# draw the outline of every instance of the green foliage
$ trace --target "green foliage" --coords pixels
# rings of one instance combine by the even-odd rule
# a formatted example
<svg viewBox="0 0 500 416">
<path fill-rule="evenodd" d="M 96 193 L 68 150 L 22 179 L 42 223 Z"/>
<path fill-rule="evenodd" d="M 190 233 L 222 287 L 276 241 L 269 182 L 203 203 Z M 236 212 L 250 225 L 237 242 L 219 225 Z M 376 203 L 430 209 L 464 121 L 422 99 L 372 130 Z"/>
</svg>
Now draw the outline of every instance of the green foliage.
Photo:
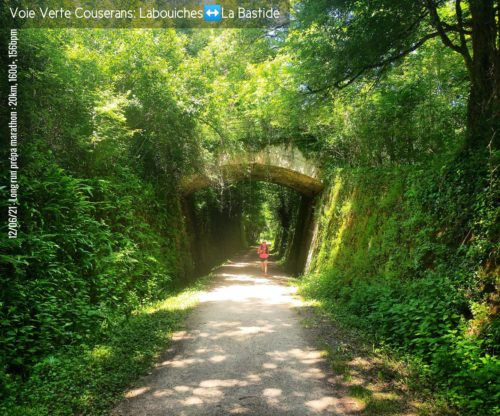
<svg viewBox="0 0 500 416">
<path fill-rule="evenodd" d="M 273 249 L 280 257 L 284 256 L 286 247 L 291 243 L 293 235 L 293 229 L 297 223 L 297 213 L 300 200 L 300 195 L 294 191 L 272 183 L 258 182 L 248 182 L 239 185 L 243 198 L 243 205 L 242 209 L 244 218 L 243 224 L 245 228 L 247 241 L 252 244 L 265 240 L 272 243 Z"/>
<path fill-rule="evenodd" d="M 64 345 L 77 343 L 91 336 L 98 325 L 111 313 L 129 313 L 141 304 L 158 298 L 165 294 L 173 275 L 178 272 L 175 256 L 166 255 L 174 245 L 175 235 L 163 224 L 169 213 L 155 199 L 154 191 L 125 169 L 111 180 L 78 180 L 68 175 L 40 153 L 34 153 L 37 157 L 24 172 L 23 179 L 22 235 L 6 248 L 2 257 L 3 278 L 2 287 L 2 365 L 11 368 L 23 368 Z"/>
<path fill-rule="evenodd" d="M 165 337 L 132 312 L 164 296 L 193 270 L 192 254 L 205 269 L 261 235 L 275 238 L 275 251 L 285 258 L 297 259 L 304 235 L 300 223 L 307 200 L 289 190 L 255 183 L 231 184 L 201 192 L 184 201 L 177 188 L 183 175 L 216 167 L 225 155 L 240 149 L 256 150 L 273 143 L 293 144 L 322 164 L 327 191 L 319 205 L 317 230 L 307 288 L 315 296 L 325 298 L 373 335 L 421 361 L 429 378 L 467 413 L 480 409 L 496 410 L 500 330 L 498 315 L 498 182 L 495 175 L 498 155 L 456 154 L 466 137 L 466 111 L 470 72 L 454 52 L 429 36 L 424 46 L 414 43 L 434 29 L 429 6 L 411 0 L 360 2 L 327 0 L 295 2 L 295 18 L 289 27 L 272 30 L 211 30 L 178 32 L 171 30 L 23 30 L 20 42 L 20 111 L 22 170 L 21 228 L 18 240 L 0 240 L 0 379 L 3 396 L 25 400 L 29 405 L 17 408 L 20 414 L 66 414 L 104 411 L 113 396 L 142 370 Z M 438 1 L 439 18 L 451 28 L 461 23 L 445 1 Z M 177 315 L 170 312 L 157 320 L 169 328 Z M 475 19 L 467 8 L 478 1 L 462 1 L 465 20 Z M 152 335 L 153 347 L 136 337 Z M 127 328 L 123 336 L 116 332 L 122 323 Z M 463 41 L 452 30 L 451 41 Z M 97 399 L 101 390 L 112 392 Z"/>
<path fill-rule="evenodd" d="M 426 170 L 404 169 L 337 171 L 332 176 L 332 186 L 323 199 L 323 208 L 314 251 L 313 273 L 303 281 L 303 290 L 310 296 L 323 299 L 335 313 L 351 325 L 357 326 L 401 352 L 421 361 L 422 370 L 429 382 L 441 388 L 452 403 L 459 407 L 464 414 L 494 414 L 498 412 L 500 364 L 497 354 L 500 341 L 498 330 L 499 318 L 495 308 L 499 279 L 494 260 L 498 252 L 498 208 L 493 201 L 499 196 L 494 174 L 484 157 L 456 159 L 444 165 L 437 163 Z"/>
<path fill-rule="evenodd" d="M 177 329 L 185 314 L 196 304 L 198 291 L 206 283 L 202 281 L 193 288 L 185 290 L 151 306 L 138 308 L 131 316 L 116 315 L 101 326 L 104 333 L 97 344 L 90 346 L 85 344 L 75 345 L 64 351 L 55 351 L 36 364 L 29 379 L 22 384 L 17 380 L 7 379 L 7 387 L 10 391 L 10 396 L 0 404 L 0 414 L 7 416 L 22 416 L 29 415 L 43 416 L 80 414 L 107 415 L 111 407 L 126 387 L 148 370 L 156 357 L 165 347 L 173 330 Z"/>
<path fill-rule="evenodd" d="M 452 153 L 463 141 L 465 124 L 467 80 L 458 58 L 434 41 L 420 49 L 375 82 L 368 80 L 354 84 L 340 91 L 333 92 L 320 98 L 304 92 L 302 105 L 309 110 L 300 117 L 303 134 L 310 139 L 300 146 L 318 151 L 319 159 L 327 166 L 348 166 L 353 167 L 410 164 L 421 163 L 444 153 Z M 296 69 L 297 82 L 308 83 L 307 75 Z"/>
<path fill-rule="evenodd" d="M 313 90 L 342 83 L 356 77 L 365 67 L 376 64 L 382 59 L 399 53 L 405 50 L 418 39 L 421 32 L 419 25 L 424 6 L 419 2 L 408 0 L 375 0 L 368 3 L 339 0 L 323 0 L 317 1 L 308 0 L 297 3 L 297 27 L 304 29 L 295 33 L 301 45 L 298 49 L 300 57 L 309 76 Z M 371 69 L 376 72 L 380 67 L 376 66 Z M 322 67 L 316 64 L 322 62 Z"/>
<path fill-rule="evenodd" d="M 175 281 L 191 271 L 191 260 L 183 226 L 180 201 L 168 199 L 175 192 L 179 175 L 197 160 L 191 123 L 178 100 L 179 86 L 177 79 L 164 70 L 163 64 L 178 65 L 183 56 L 182 44 L 174 32 L 122 32 L 103 31 L 25 30 L 20 46 L 22 90 L 20 100 L 21 149 L 22 164 L 20 212 L 21 227 L 17 240 L 8 240 L 2 228 L 0 267 L 0 367 L 3 397 L 12 394 L 7 387 L 13 378 L 27 379 L 48 356 L 65 353 L 66 349 L 90 348 L 105 334 L 112 321 L 129 315 L 137 308 L 168 295 Z M 142 48 L 140 41 L 146 35 L 157 50 Z M 148 68 L 149 77 L 141 78 L 145 68 L 137 69 L 132 56 Z M 150 157 L 156 153 L 163 158 Z"/>
</svg>

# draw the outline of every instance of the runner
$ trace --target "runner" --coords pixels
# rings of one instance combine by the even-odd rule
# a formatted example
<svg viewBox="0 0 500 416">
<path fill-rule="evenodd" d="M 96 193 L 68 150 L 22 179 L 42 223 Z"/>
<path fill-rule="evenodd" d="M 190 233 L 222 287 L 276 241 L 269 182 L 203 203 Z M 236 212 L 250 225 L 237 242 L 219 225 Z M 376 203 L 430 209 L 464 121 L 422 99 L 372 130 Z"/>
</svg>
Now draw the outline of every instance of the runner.
<svg viewBox="0 0 500 416">
<path fill-rule="evenodd" d="M 267 275 L 267 269 L 269 253 L 269 246 L 266 241 L 263 241 L 260 245 L 257 250 L 257 252 L 259 255 L 261 267 L 261 271 L 266 275 Z"/>
</svg>

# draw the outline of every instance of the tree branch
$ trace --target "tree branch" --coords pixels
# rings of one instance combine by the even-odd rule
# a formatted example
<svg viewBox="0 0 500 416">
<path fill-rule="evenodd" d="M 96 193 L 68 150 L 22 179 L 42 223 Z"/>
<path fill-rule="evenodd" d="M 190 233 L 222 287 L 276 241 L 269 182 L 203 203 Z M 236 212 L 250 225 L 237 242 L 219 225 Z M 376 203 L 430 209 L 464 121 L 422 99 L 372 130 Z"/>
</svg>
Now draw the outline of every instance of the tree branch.
<svg viewBox="0 0 500 416">
<path fill-rule="evenodd" d="M 463 52 L 462 54 L 464 58 L 468 70 L 472 70 L 472 58 L 468 48 L 467 43 L 465 36 L 464 29 L 463 13 L 461 5 L 461 0 L 455 0 L 455 7 L 457 18 L 458 25 L 460 29 L 459 34 L 461 45 L 460 45 Z"/>
<path fill-rule="evenodd" d="M 343 89 L 350 85 L 366 72 L 373 69 L 382 68 L 406 56 L 420 47 L 426 42 L 431 39 L 440 36 L 439 32 L 434 32 L 424 36 L 418 41 L 408 48 L 398 53 L 376 63 L 365 66 L 353 75 L 348 75 L 332 84 L 327 85 L 316 89 L 312 89 L 307 85 L 308 90 L 307 94 L 314 94 L 328 90 L 332 88 Z"/>
<path fill-rule="evenodd" d="M 472 58 L 467 45 L 466 35 L 471 35 L 472 33 L 468 28 L 464 20 L 461 4 L 461 0 L 455 0 L 455 6 L 458 25 L 452 25 L 442 21 L 439 16 L 434 0 L 423 0 L 426 8 L 427 12 L 421 15 L 417 21 L 417 25 L 425 17 L 429 14 L 432 23 L 437 32 L 427 34 L 408 48 L 398 53 L 380 61 L 374 64 L 364 66 L 355 73 L 346 75 L 346 76 L 332 83 L 316 89 L 307 86 L 307 94 L 315 94 L 329 90 L 332 88 L 343 89 L 350 85 L 354 82 L 366 72 L 373 69 L 382 68 L 404 57 L 417 49 L 430 39 L 440 37 L 445 46 L 462 55 L 465 61 L 468 70 L 470 71 L 472 66 Z M 448 32 L 454 32 L 458 33 L 460 40 L 460 45 L 455 44 L 448 35 Z M 410 28 L 414 27 L 413 23 Z"/>
<path fill-rule="evenodd" d="M 497 17 L 496 31 L 496 35 L 497 49 L 500 49 L 500 0 L 497 0 L 497 5 L 494 9 Z"/>
<path fill-rule="evenodd" d="M 447 32 L 451 32 L 462 33 L 466 35 L 472 35 L 472 30 L 468 29 L 466 29 L 466 27 L 470 27 L 470 22 L 468 23 L 467 24 L 464 20 L 463 24 L 463 28 L 461 28 L 457 25 L 449 24 L 445 22 L 441 22 L 444 28 Z"/>
<path fill-rule="evenodd" d="M 225 136 L 221 130 L 216 125 L 205 118 L 204 117 L 195 115 L 194 117 L 201 121 L 203 123 L 211 128 L 219 137 L 221 141 L 222 147 L 225 147 L 226 140 Z"/>
<path fill-rule="evenodd" d="M 433 0 L 425 0 L 427 9 L 429 10 L 432 24 L 434 25 L 441 38 L 442 42 L 448 47 L 458 53 L 459 53 L 465 57 L 465 52 L 462 47 L 462 45 L 457 45 L 449 38 L 437 11 L 437 7 Z"/>
</svg>

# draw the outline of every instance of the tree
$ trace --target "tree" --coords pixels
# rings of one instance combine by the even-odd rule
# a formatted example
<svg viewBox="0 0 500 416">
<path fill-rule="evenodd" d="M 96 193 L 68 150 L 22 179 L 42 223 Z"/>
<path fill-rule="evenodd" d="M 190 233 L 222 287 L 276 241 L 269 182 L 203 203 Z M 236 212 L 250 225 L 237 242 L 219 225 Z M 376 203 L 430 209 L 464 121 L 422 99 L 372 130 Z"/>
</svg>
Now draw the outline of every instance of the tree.
<svg viewBox="0 0 500 416">
<path fill-rule="evenodd" d="M 298 24 L 307 27 L 301 40 L 304 46 L 300 56 L 308 69 L 318 68 L 318 63 L 323 61 L 320 75 L 314 77 L 319 83 L 305 86 L 309 93 L 317 93 L 335 88 L 344 88 L 363 76 L 370 74 L 378 75 L 406 56 L 414 52 L 430 39 L 439 38 L 445 46 L 462 56 L 470 82 L 467 123 L 468 130 L 465 145 L 469 150 L 482 149 L 488 146 L 497 148 L 500 122 L 500 9 L 498 0 L 380 0 L 362 1 L 340 0 L 305 0 L 297 4 Z"/>
</svg>

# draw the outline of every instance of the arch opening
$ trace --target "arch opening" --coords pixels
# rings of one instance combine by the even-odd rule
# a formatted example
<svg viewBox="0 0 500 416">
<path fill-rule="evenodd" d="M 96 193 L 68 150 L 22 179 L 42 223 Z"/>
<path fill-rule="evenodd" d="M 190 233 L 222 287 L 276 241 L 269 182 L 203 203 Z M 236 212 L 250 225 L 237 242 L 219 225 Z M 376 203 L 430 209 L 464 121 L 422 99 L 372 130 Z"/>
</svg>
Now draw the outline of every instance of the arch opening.
<svg viewBox="0 0 500 416">
<path fill-rule="evenodd" d="M 285 269 L 291 274 L 299 274 L 304 271 L 312 237 L 315 209 L 319 187 L 305 189 L 273 182 L 275 178 L 267 176 L 262 180 L 256 175 L 244 177 L 221 188 L 211 186 L 211 182 L 205 180 L 196 188 L 190 188 L 191 193 L 185 194 L 183 202 L 191 249 L 197 274 L 205 274 L 214 266 L 240 250 L 254 245 L 263 239 L 272 242 L 274 260 L 284 260 Z M 273 228 L 261 222 L 273 223 Z"/>
<path fill-rule="evenodd" d="M 205 167 L 205 171 L 184 177 L 180 182 L 180 190 L 183 196 L 187 222 L 190 230 L 192 250 L 195 258 L 202 259 L 203 264 L 199 271 L 205 272 L 213 266 L 209 261 L 219 256 L 221 252 L 214 252 L 213 247 L 222 248 L 226 259 L 231 255 L 230 250 L 236 250 L 244 245 L 248 246 L 256 243 L 256 239 L 247 237 L 239 240 L 244 229 L 248 229 L 248 223 L 244 216 L 251 215 L 252 210 L 274 211 L 274 223 L 279 225 L 275 230 L 273 239 L 278 241 L 275 247 L 276 256 L 285 260 L 285 265 L 290 273 L 301 273 L 304 269 L 312 236 L 315 204 L 323 188 L 318 169 L 312 161 L 306 158 L 297 147 L 283 145 L 271 145 L 257 152 L 250 151 L 221 155 L 217 164 Z M 265 208 L 266 203 L 258 193 L 264 189 L 272 208 Z M 276 196 L 288 201 L 284 206 L 276 206 Z M 257 192 L 253 197 L 249 196 L 253 191 Z M 224 258 L 218 258 L 214 261 L 220 261 Z M 247 204 L 246 208 L 240 204 Z"/>
</svg>

